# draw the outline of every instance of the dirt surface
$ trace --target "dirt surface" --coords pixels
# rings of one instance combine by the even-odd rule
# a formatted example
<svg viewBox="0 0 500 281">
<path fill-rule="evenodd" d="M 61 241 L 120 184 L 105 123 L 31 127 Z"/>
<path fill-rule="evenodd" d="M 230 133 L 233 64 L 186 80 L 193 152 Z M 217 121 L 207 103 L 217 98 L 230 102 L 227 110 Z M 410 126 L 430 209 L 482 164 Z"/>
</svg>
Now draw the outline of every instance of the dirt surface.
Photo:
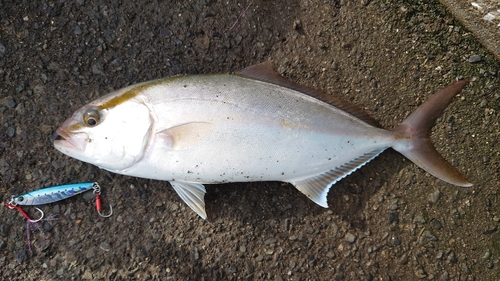
<svg viewBox="0 0 500 281">
<path fill-rule="evenodd" d="M 92 193 L 41 207 L 47 216 L 57 213 L 58 219 L 41 223 L 46 237 L 37 231 L 31 233 L 33 255 L 28 251 L 25 220 L 18 212 L 4 207 L 0 209 L 0 276 L 5 280 L 500 280 L 500 160 L 499 115 L 500 111 L 499 62 L 436 1 L 298 1 L 166 1 L 139 3 L 100 0 L 54 1 L 0 1 L 0 196 L 5 203 L 13 195 L 47 186 L 96 180 L 102 186 L 104 202 L 114 206 L 114 216 L 104 219 L 95 212 Z M 178 74 L 231 72 L 270 59 L 276 69 L 291 80 L 327 91 L 361 106 L 388 128 L 394 127 L 431 94 L 461 77 L 472 81 L 463 93 L 457 97 L 438 121 L 433 134 L 437 149 L 476 185 L 470 188 L 455 187 L 432 177 L 394 151 L 388 151 L 332 188 L 328 198 L 330 209 L 320 208 L 290 185 L 274 182 L 208 185 L 206 199 L 208 219 L 203 221 L 183 203 L 168 183 L 116 175 L 67 157 L 53 149 L 49 136 L 74 110 L 105 93 L 138 82 Z M 34 208 L 27 208 L 30 214 L 36 215 Z"/>
<path fill-rule="evenodd" d="M 478 0 L 474 1 L 468 0 L 439 0 L 466 28 L 472 32 L 475 36 L 490 52 L 496 56 L 497 60 L 500 59 L 500 0 Z"/>
</svg>

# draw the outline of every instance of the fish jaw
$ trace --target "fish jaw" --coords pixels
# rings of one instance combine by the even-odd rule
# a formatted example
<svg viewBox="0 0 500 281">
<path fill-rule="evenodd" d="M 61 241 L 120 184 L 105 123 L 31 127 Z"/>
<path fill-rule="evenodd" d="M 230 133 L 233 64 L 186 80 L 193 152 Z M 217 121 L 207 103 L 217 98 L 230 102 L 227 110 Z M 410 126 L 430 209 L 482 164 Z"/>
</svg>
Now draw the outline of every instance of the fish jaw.
<svg viewBox="0 0 500 281">
<path fill-rule="evenodd" d="M 76 133 L 69 133 L 61 128 L 57 128 L 56 132 L 58 136 L 54 141 L 54 145 L 56 149 L 68 155 L 77 153 L 81 153 L 85 151 L 88 140 L 88 135 L 82 132 Z"/>
<path fill-rule="evenodd" d="M 87 145 L 89 142 L 89 138 L 87 134 L 83 132 L 76 132 L 68 133 L 62 126 L 56 130 L 57 136 L 53 143 L 55 148 L 62 153 L 66 155 L 84 162 L 90 163 L 94 162 L 94 159 L 88 155 L 87 149 Z"/>
</svg>

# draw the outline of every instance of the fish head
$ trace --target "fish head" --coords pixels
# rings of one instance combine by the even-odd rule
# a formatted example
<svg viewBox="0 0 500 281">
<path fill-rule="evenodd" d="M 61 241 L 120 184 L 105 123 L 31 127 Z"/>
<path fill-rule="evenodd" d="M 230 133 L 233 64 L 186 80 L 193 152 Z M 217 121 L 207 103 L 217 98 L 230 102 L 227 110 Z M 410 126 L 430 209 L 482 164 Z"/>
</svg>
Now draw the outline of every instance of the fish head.
<svg viewBox="0 0 500 281">
<path fill-rule="evenodd" d="M 135 95 L 127 95 L 126 88 L 101 98 L 79 109 L 55 131 L 58 135 L 54 142 L 55 148 L 66 155 L 111 171 L 120 171 L 132 166 L 142 159 L 150 143 L 154 121 L 149 108 L 145 102 Z"/>
</svg>

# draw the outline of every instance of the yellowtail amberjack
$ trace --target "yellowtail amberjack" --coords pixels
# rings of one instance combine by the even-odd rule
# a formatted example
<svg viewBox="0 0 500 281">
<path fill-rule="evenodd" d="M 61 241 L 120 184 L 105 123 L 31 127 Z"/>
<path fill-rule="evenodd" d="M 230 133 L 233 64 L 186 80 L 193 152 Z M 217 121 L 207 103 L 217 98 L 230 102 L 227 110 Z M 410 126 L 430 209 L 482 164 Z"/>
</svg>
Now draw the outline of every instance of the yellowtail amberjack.
<svg viewBox="0 0 500 281">
<path fill-rule="evenodd" d="M 290 183 L 320 206 L 327 207 L 327 193 L 331 186 L 377 156 L 387 148 L 395 149 L 423 169 L 444 181 L 459 186 L 472 185 L 435 150 L 429 136 L 436 120 L 451 100 L 468 82 L 457 81 L 439 91 L 420 106 L 398 126 L 392 130 L 381 129 L 375 120 L 351 104 L 337 99 L 318 90 L 299 85 L 284 78 L 274 71 L 269 62 L 249 67 L 235 74 L 178 76 L 136 84 L 110 93 L 77 110 L 57 131 L 58 137 L 54 142 L 56 149 L 69 156 L 119 174 L 168 181 L 184 201 L 202 218 L 206 218 L 203 184 L 258 181 L 280 181 Z"/>
</svg>

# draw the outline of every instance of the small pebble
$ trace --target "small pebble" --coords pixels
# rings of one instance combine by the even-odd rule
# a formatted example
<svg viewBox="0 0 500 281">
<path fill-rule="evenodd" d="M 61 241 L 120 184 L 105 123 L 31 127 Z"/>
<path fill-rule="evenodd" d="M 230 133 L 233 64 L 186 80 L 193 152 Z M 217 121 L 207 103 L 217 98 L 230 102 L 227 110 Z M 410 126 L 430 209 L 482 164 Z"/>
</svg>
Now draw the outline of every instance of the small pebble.
<svg viewBox="0 0 500 281">
<path fill-rule="evenodd" d="M 100 243 L 99 247 L 100 249 L 105 251 L 107 252 L 111 251 L 111 247 L 107 242 L 103 242 L 101 243 Z"/>
<path fill-rule="evenodd" d="M 246 272 L 248 276 L 251 276 L 253 274 L 254 270 L 253 264 L 249 261 L 248 260 L 245 262 L 246 268 Z"/>
<path fill-rule="evenodd" d="M 396 237 L 395 236 L 391 238 L 391 241 L 394 246 L 399 246 L 401 244 L 400 240 Z"/>
<path fill-rule="evenodd" d="M 20 82 L 22 83 L 16 88 L 16 90 L 18 93 L 23 91 L 25 88 L 25 86 L 24 82 Z"/>
<path fill-rule="evenodd" d="M 389 210 L 393 210 L 393 211 L 398 209 L 399 208 L 398 205 L 398 200 L 396 199 L 395 201 L 390 204 L 388 208 Z"/>
<path fill-rule="evenodd" d="M 296 30 L 300 29 L 302 28 L 302 24 L 300 20 L 299 21 L 298 19 L 294 21 L 293 24 L 293 29 Z"/>
<path fill-rule="evenodd" d="M 421 215 L 416 215 L 414 219 L 414 222 L 422 224 L 426 223 L 426 219 Z"/>
<path fill-rule="evenodd" d="M 163 38 L 169 38 L 171 37 L 173 33 L 167 28 L 164 28 L 160 30 L 160 37 Z"/>
<path fill-rule="evenodd" d="M 430 202 L 431 202 L 435 204 L 437 203 L 441 196 L 441 192 L 438 190 L 434 191 L 436 192 L 431 193 L 429 198 Z"/>
<path fill-rule="evenodd" d="M 434 219 L 433 218 L 430 222 L 431 225 L 434 229 L 439 230 L 442 228 L 442 225 L 439 220 Z"/>
<path fill-rule="evenodd" d="M 338 71 L 339 67 L 339 64 L 337 62 L 333 62 L 331 66 L 334 71 Z"/>
<path fill-rule="evenodd" d="M 41 239 L 43 240 L 36 241 L 36 243 L 35 245 L 38 251 L 44 251 L 48 249 L 51 244 L 51 241 L 48 239 Z"/>
<path fill-rule="evenodd" d="M 194 260 L 198 260 L 200 257 L 200 255 L 197 247 L 194 247 L 193 252 L 193 254 Z"/>
<path fill-rule="evenodd" d="M 21 248 L 15 255 L 15 259 L 20 263 L 21 263 L 25 262 L 28 258 L 28 256 L 26 252 L 25 248 Z"/>
<path fill-rule="evenodd" d="M 458 260 L 452 252 L 447 258 L 447 262 L 451 264 L 455 264 L 459 261 Z"/>
<path fill-rule="evenodd" d="M 15 108 L 16 107 L 16 103 L 13 99 L 9 99 L 11 100 L 8 100 L 8 106 L 12 108 Z"/>
<path fill-rule="evenodd" d="M 436 259 L 442 259 L 443 255 L 443 251 L 439 251 L 437 255 L 436 254 Z"/>
<path fill-rule="evenodd" d="M 392 212 L 388 214 L 387 215 L 386 217 L 388 221 L 390 223 L 398 224 L 399 222 L 399 216 L 397 212 Z"/>
<path fill-rule="evenodd" d="M 487 251 L 482 257 L 482 259 L 487 259 L 491 256 L 490 252 Z"/>
<path fill-rule="evenodd" d="M 9 138 L 15 137 L 14 136 L 16 132 L 16 129 L 13 127 L 9 127 L 8 130 L 7 134 Z"/>
<path fill-rule="evenodd" d="M 9 232 L 9 227 L 6 225 L 2 225 L 4 224 L 0 225 L 0 235 L 3 237 L 7 237 Z"/>
<path fill-rule="evenodd" d="M 92 280 L 93 278 L 92 272 L 90 270 L 86 270 L 83 274 L 82 276 L 82 280 Z"/>
<path fill-rule="evenodd" d="M 74 33 L 75 35 L 79 35 L 82 34 L 82 30 L 81 30 L 80 26 L 76 25 L 75 30 L 74 28 Z"/>
<path fill-rule="evenodd" d="M 43 227 L 44 231 L 49 232 L 51 231 L 53 227 L 52 226 L 50 223 L 46 222 L 44 222 Z"/>
<path fill-rule="evenodd" d="M 418 268 L 417 268 L 415 272 L 415 276 L 420 279 L 422 279 L 426 277 L 427 277 L 427 273 L 420 267 Z"/>
<path fill-rule="evenodd" d="M 353 234 L 349 233 L 347 233 L 345 237 L 345 240 L 350 243 L 354 243 L 357 237 Z"/>
<path fill-rule="evenodd" d="M 237 272 L 238 271 L 236 266 L 233 264 L 228 264 L 226 268 L 226 270 L 229 274 L 233 274 Z"/>
<path fill-rule="evenodd" d="M 420 244 L 424 244 L 431 241 L 437 241 L 437 238 L 429 231 L 424 231 L 424 232 L 420 238 L 419 241 Z"/>
<path fill-rule="evenodd" d="M 469 57 L 468 62 L 473 63 L 481 62 L 482 61 L 482 57 L 479 55 L 473 55 Z"/>
<path fill-rule="evenodd" d="M 277 240 L 274 238 L 268 238 L 270 239 L 266 239 L 264 242 L 265 245 L 268 245 L 276 243 Z"/>
<path fill-rule="evenodd" d="M 91 247 L 87 252 L 86 254 L 86 258 L 90 259 L 94 257 L 95 257 L 96 253 L 96 247 Z"/>
<path fill-rule="evenodd" d="M 103 65 L 99 63 L 94 63 L 91 68 L 92 73 L 96 75 L 105 75 L 103 67 Z"/>
<path fill-rule="evenodd" d="M 336 281 L 340 281 L 344 279 L 344 275 L 340 274 L 335 274 L 333 279 Z"/>
<path fill-rule="evenodd" d="M 172 211 L 177 211 L 179 207 L 177 204 L 173 203 L 171 203 L 170 208 Z"/>
</svg>

